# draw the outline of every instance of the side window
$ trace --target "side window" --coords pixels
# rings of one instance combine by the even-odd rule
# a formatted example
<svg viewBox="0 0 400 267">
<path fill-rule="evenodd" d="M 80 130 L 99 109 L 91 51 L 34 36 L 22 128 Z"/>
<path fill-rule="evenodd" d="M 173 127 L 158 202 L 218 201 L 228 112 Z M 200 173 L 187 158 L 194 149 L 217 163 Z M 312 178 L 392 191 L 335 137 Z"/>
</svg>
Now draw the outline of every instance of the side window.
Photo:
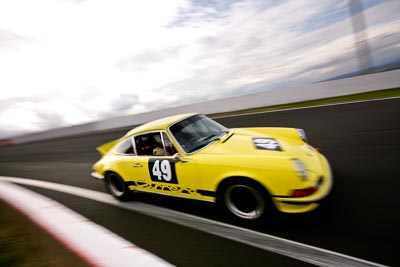
<svg viewBox="0 0 400 267">
<path fill-rule="evenodd" d="M 134 153 L 134 151 L 132 143 L 131 138 L 128 138 L 118 144 L 115 149 L 115 152 L 121 154 L 133 155 Z"/>
<path fill-rule="evenodd" d="M 170 140 L 165 132 L 162 132 L 163 139 L 165 147 L 166 154 L 167 156 L 171 156 L 177 153 L 177 151 Z"/>
<path fill-rule="evenodd" d="M 154 133 L 149 133 L 141 135 L 135 137 L 135 143 L 137 151 L 137 154 L 143 156 L 164 156 L 166 155 L 161 136 L 160 132 L 152 132 Z"/>
</svg>

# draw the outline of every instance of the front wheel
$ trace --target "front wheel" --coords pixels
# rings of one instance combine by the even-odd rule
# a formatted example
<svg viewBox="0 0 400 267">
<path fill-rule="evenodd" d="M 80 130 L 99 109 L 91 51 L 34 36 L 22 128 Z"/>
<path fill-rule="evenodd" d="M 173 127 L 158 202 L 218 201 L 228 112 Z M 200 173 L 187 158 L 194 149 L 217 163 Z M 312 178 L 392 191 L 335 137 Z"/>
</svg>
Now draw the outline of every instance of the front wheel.
<svg viewBox="0 0 400 267">
<path fill-rule="evenodd" d="M 267 213 L 271 211 L 271 205 L 268 196 L 267 192 L 260 186 L 254 183 L 245 180 L 241 181 L 232 182 L 224 186 L 224 187 L 219 198 L 226 210 L 232 215 L 242 220 L 247 221 L 258 221 L 262 219 Z"/>
<path fill-rule="evenodd" d="M 105 186 L 108 192 L 116 198 L 120 200 L 128 200 L 130 196 L 130 191 L 128 187 L 120 176 L 115 173 L 110 173 L 106 175 L 105 180 Z"/>
</svg>

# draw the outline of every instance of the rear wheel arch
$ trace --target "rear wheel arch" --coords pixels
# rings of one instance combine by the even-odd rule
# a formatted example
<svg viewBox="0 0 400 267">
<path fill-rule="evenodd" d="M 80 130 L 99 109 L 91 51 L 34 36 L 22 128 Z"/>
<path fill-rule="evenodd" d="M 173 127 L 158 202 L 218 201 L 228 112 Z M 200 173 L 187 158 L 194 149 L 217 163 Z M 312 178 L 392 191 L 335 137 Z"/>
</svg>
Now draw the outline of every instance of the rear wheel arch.
<svg viewBox="0 0 400 267">
<path fill-rule="evenodd" d="M 115 174 L 121 177 L 122 179 L 121 174 L 120 176 L 117 172 L 110 170 L 106 170 L 104 173 L 104 177 L 108 177 L 106 176 L 110 174 Z"/>
<path fill-rule="evenodd" d="M 108 170 L 109 171 L 105 171 L 104 176 L 104 180 L 105 186 L 108 192 L 114 197 L 120 200 L 127 200 L 130 198 L 131 194 L 130 190 L 128 186 L 121 176 L 116 172 Z"/>
</svg>

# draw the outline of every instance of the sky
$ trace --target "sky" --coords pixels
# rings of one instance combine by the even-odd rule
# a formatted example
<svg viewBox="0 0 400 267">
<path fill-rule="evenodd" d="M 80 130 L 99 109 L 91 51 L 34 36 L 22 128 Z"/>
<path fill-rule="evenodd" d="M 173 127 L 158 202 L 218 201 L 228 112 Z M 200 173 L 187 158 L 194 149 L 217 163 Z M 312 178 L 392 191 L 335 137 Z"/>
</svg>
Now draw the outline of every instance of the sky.
<svg viewBox="0 0 400 267">
<path fill-rule="evenodd" d="M 347 0 L 324 0 L 320 1 L 296 0 L 233 1 L 229 0 L 149 0 L 143 1 L 115 0 L 0 0 L 0 139 L 23 134 L 90 122 L 109 118 L 195 103 L 293 86 L 313 83 L 358 70 L 353 32 Z M 370 48 L 374 65 L 380 65 L 400 60 L 400 0 L 363 0 Z"/>
</svg>

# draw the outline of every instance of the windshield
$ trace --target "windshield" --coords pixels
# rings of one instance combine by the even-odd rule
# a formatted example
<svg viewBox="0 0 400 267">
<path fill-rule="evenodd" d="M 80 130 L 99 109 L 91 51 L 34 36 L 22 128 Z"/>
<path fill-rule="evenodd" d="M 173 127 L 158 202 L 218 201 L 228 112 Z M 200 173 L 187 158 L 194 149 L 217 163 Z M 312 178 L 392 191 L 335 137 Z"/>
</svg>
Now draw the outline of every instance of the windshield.
<svg viewBox="0 0 400 267">
<path fill-rule="evenodd" d="M 220 138 L 224 134 L 228 132 L 228 129 L 216 122 L 203 115 L 195 115 L 177 123 L 173 125 L 169 128 L 171 133 L 185 152 L 188 153 L 192 153 L 206 146 L 212 142 Z"/>
</svg>

